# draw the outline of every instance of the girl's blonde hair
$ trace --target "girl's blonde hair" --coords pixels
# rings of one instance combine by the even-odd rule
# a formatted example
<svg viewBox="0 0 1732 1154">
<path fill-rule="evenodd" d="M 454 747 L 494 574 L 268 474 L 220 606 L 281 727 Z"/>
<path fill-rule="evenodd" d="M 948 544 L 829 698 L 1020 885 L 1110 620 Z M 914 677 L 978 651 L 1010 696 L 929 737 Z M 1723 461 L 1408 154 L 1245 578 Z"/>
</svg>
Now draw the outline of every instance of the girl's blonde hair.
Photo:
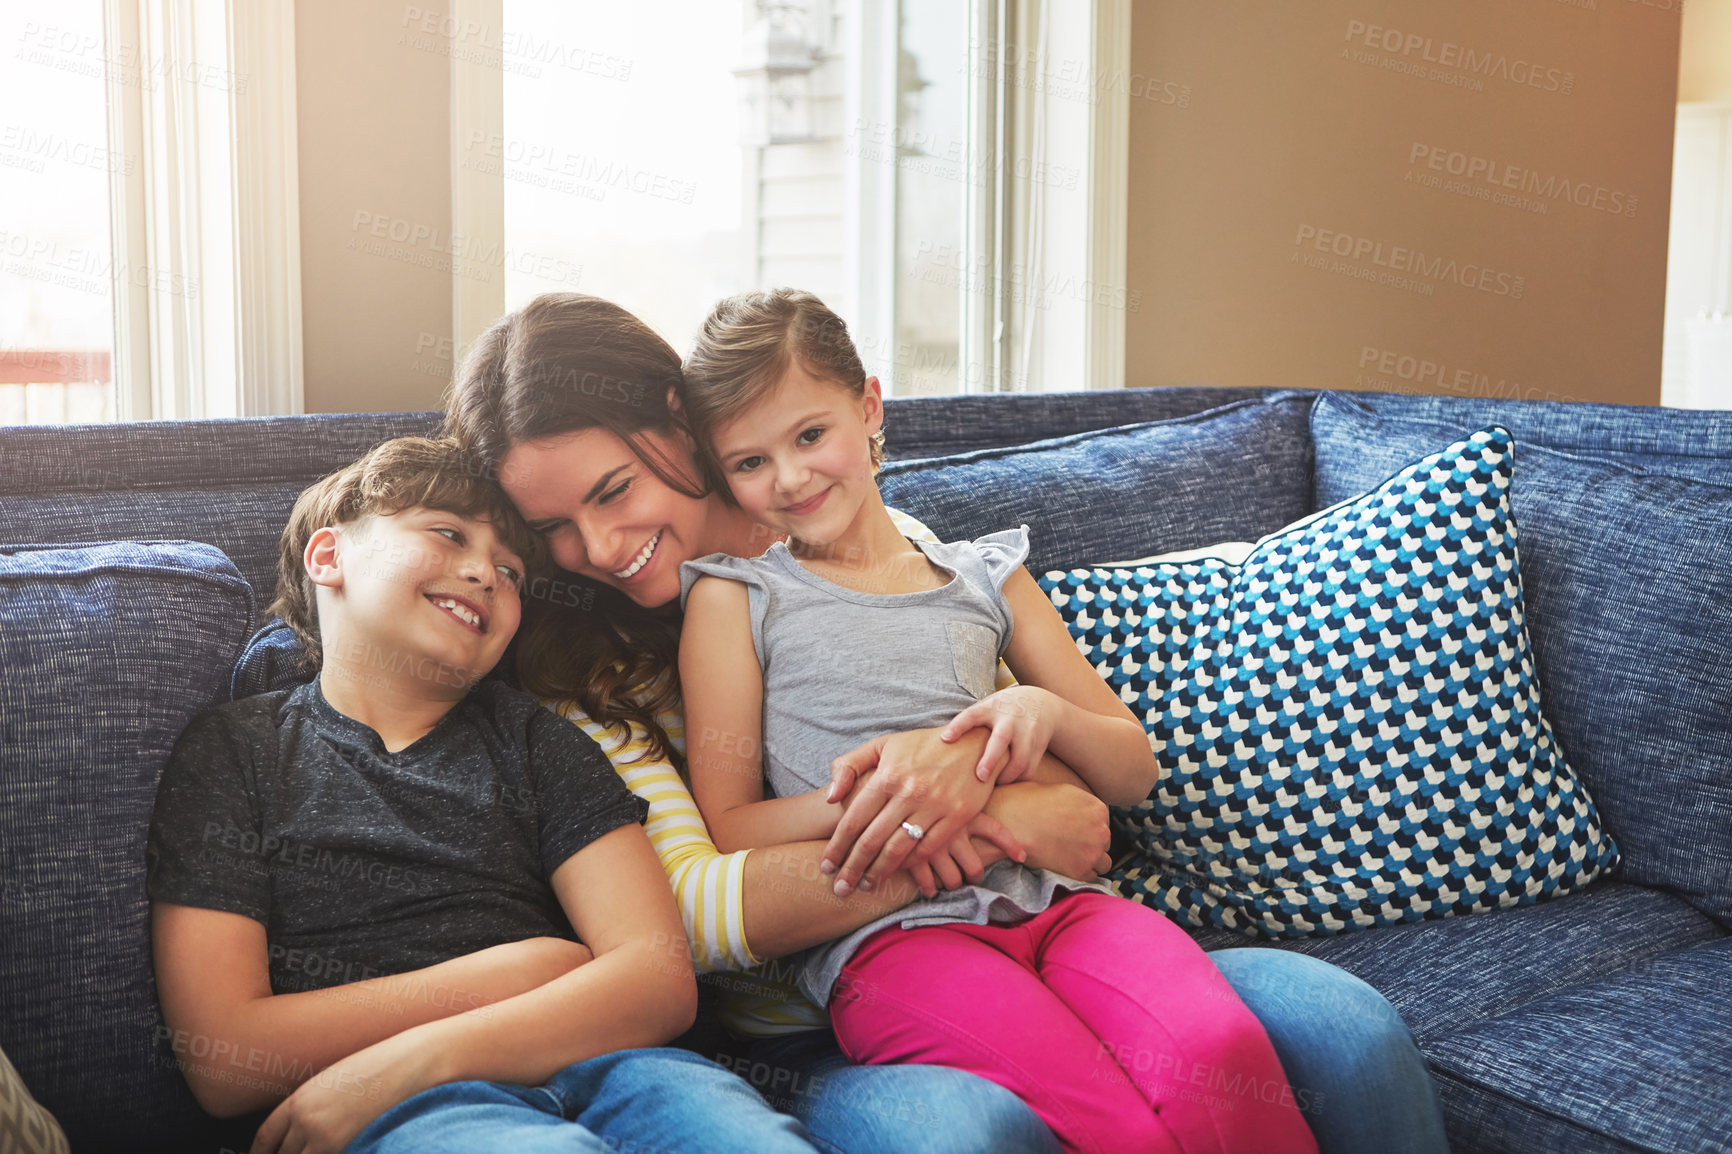
<svg viewBox="0 0 1732 1154">
<path fill-rule="evenodd" d="M 795 360 L 812 375 L 830 380 L 859 397 L 865 394 L 866 372 L 845 323 L 814 294 L 789 287 L 737 294 L 719 301 L 703 324 L 683 367 L 685 414 L 713 488 L 725 495 L 729 492 L 709 446 L 715 430 L 758 402 L 776 387 Z M 871 456 L 874 469 L 884 462 L 882 430 L 872 437 Z"/>
</svg>

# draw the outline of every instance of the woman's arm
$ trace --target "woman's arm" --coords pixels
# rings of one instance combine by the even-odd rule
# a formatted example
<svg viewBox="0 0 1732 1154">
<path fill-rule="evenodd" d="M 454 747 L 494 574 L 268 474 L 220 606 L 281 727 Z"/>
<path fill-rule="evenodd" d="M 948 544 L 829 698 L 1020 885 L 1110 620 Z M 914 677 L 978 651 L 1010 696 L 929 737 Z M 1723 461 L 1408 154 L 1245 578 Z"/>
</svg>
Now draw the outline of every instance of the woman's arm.
<svg viewBox="0 0 1732 1154">
<path fill-rule="evenodd" d="M 741 970 L 843 935 L 913 900 L 920 892 L 907 870 L 892 874 L 872 892 L 837 899 L 820 867 L 824 842 L 798 842 L 727 854 L 718 852 L 684 780 L 669 761 L 642 757 L 648 739 L 635 729 L 622 736 L 568 707 L 563 714 L 602 744 L 624 783 L 651 806 L 645 825 L 677 899 L 698 971 Z M 1106 809 L 1056 759 L 1046 758 L 1034 777 L 1049 784 L 1070 783 L 1078 788 L 1039 793 L 1032 782 L 997 789 L 986 810 L 1027 847 L 1028 863 L 1080 878 L 1106 869 Z M 987 735 L 978 730 L 957 742 L 957 756 L 970 766 L 979 756 Z M 972 842 L 984 865 L 1000 859 L 1005 852 L 991 840 L 977 837 Z M 682 732 L 682 718 L 665 719 L 676 732 Z"/>
<path fill-rule="evenodd" d="M 818 870 L 825 844 L 816 841 L 750 851 L 742 883 L 745 935 L 757 957 L 776 958 L 840 937 L 922 896 L 909 870 L 896 871 L 870 891 L 860 890 L 843 899 L 833 893 L 830 876 Z M 982 817 L 998 821 L 1027 848 L 1026 864 L 1086 880 L 1110 868 L 1107 807 L 1084 788 L 1030 781 L 997 788 Z M 991 865 L 1007 856 L 997 842 L 974 834 L 970 840 L 983 865 Z"/>
<path fill-rule="evenodd" d="M 719 853 L 685 782 L 670 761 L 643 756 L 649 743 L 641 730 L 611 731 L 569 706 L 561 712 L 602 744 L 624 783 L 651 808 L 645 824 L 680 908 L 698 971 L 741 970 L 848 933 L 920 896 L 908 871 L 892 874 L 877 891 L 839 900 L 831 890 L 832 880 L 820 868 L 824 842 L 797 842 L 732 853 Z M 1043 801 L 1010 790 L 1005 805 L 996 796 L 986 809 L 1028 847 L 1030 862 L 1074 876 L 1086 876 L 1107 845 L 1103 808 L 1082 788 L 1072 798 L 1058 792 Z M 975 837 L 972 843 L 984 866 L 1000 859 L 1005 851 L 988 837 Z M 983 732 L 965 740 L 960 756 L 972 764 L 986 741 Z M 663 720 L 673 732 L 683 733 L 683 718 L 671 715 Z M 1064 768 L 1051 761 L 1054 781 L 1063 780 Z"/>
<path fill-rule="evenodd" d="M 732 853 L 719 853 L 685 780 L 668 760 L 646 757 L 647 736 L 633 728 L 622 737 L 567 705 L 561 713 L 601 743 L 625 785 L 650 805 L 645 825 L 679 905 L 697 970 L 746 970 L 772 958 L 838 937 L 912 900 L 919 892 L 906 872 L 875 895 L 859 894 L 848 900 L 837 899 L 820 867 L 823 842 L 797 842 Z M 1086 824 L 1075 815 L 1040 815 L 1053 842 L 1070 846 L 1089 836 Z M 683 717 L 662 718 L 674 734 L 684 733 Z M 1003 852 L 995 847 L 986 852 L 988 862 Z M 977 756 L 984 734 L 973 743 L 972 756 Z"/>
</svg>

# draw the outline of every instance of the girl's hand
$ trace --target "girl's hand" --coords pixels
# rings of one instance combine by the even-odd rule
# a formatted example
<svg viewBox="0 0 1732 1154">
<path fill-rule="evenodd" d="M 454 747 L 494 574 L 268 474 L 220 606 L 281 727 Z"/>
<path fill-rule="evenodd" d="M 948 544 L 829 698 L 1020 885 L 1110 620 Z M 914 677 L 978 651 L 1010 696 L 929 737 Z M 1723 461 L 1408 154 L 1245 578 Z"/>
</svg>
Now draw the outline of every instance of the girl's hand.
<svg viewBox="0 0 1732 1154">
<path fill-rule="evenodd" d="M 1028 685 L 1016 685 L 990 694 L 958 713 L 940 732 L 941 740 L 951 743 L 977 727 L 991 730 L 988 741 L 974 772 L 978 779 L 1003 785 L 1027 779 L 1036 764 L 1045 753 L 1057 726 L 1060 712 L 1068 707 L 1066 702 L 1049 691 Z M 1003 765 L 994 780 L 993 774 L 1002 760 Z"/>
<path fill-rule="evenodd" d="M 411 1029 L 368 1047 L 327 1067 L 303 1083 L 268 1115 L 254 1137 L 250 1154 L 340 1154 L 369 1124 L 393 1106 L 443 1081 L 433 1070 L 433 1054 L 416 1037 L 418 1030 Z"/>
<path fill-rule="evenodd" d="M 983 880 L 986 864 L 972 842 L 979 838 L 992 851 L 994 862 L 1008 856 L 1020 862 L 1027 856 L 1001 823 L 991 815 L 983 812 L 970 821 L 964 831 L 934 855 L 929 862 L 911 868 L 911 875 L 925 897 L 934 898 L 939 890 L 955 890 L 966 884 L 978 884 Z"/>
</svg>

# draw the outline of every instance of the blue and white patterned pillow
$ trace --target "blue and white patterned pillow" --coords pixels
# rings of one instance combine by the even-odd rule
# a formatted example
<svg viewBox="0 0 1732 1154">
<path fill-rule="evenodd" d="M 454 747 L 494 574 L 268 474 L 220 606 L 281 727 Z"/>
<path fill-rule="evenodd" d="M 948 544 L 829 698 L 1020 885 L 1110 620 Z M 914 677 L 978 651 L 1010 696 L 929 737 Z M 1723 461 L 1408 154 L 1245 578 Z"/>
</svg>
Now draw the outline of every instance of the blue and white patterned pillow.
<svg viewBox="0 0 1732 1154">
<path fill-rule="evenodd" d="M 1515 526 L 1510 511 L 1512 435 L 1494 426 L 1412 465 L 1372 491 L 1266 537 L 1240 559 L 1208 558 L 1048 573 L 1041 579 L 1084 654 L 1144 722 L 1164 775 L 1147 802 L 1114 813 L 1142 852 L 1115 876 L 1124 893 L 1191 922 L 1277 938 L 1321 934 L 1524 904 L 1580 887 L 1616 865 L 1619 854 L 1541 714 L 1539 685 L 1524 623 Z"/>
</svg>

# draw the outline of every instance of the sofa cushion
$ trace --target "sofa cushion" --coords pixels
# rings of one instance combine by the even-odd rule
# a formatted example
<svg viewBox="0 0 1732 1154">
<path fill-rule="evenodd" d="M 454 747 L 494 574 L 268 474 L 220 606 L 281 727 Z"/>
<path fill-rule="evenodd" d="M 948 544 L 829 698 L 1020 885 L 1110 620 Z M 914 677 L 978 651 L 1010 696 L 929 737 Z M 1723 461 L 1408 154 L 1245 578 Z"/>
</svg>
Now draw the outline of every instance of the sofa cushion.
<svg viewBox="0 0 1732 1154">
<path fill-rule="evenodd" d="M 67 1154 L 69 1147 L 63 1131 L 52 1115 L 37 1103 L 5 1055 L 0 1051 L 0 1149 L 10 1154 Z"/>
<path fill-rule="evenodd" d="M 1439 1039 L 1510 1011 L 1556 991 L 1613 974 L 1669 952 L 1726 937 L 1726 932 L 1713 920 L 1676 895 L 1609 878 L 1557 900 L 1472 917 L 1422 921 L 1347 934 L 1255 943 L 1255 947 L 1300 951 L 1339 966 L 1366 981 L 1391 1001 L 1424 1049 Z M 1189 931 L 1204 949 L 1244 947 L 1251 942 L 1231 931 L 1209 926 Z"/>
<path fill-rule="evenodd" d="M 1524 588 L 1546 711 L 1570 763 L 1584 780 L 1624 858 L 1620 874 L 1627 881 L 1672 888 L 1732 928 L 1732 486 L 1637 471 L 1617 463 L 1517 441 L 1512 503 L 1520 531 Z M 1453 426 L 1378 416 L 1353 400 L 1329 394 L 1319 399 L 1313 416 L 1319 501 L 1333 501 L 1362 489 L 1401 463 L 1458 437 Z"/>
<path fill-rule="evenodd" d="M 892 460 L 926 458 L 979 449 L 1008 446 L 1133 423 L 1162 421 L 1203 412 L 1234 401 L 1259 398 L 1277 393 L 1275 389 L 1182 386 L 1058 392 L 990 393 L 965 396 L 898 397 L 885 399 L 886 451 Z"/>
<path fill-rule="evenodd" d="M 1732 1132 L 1732 1097 L 1728 1081 L 1732 1059 L 1732 939 L 1725 939 L 1658 955 L 1626 971 L 1564 989 L 1427 1045 L 1426 1055 L 1446 1103 L 1451 1147 L 1458 1152 L 1509 1150 L 1694 1152 L 1725 1149 Z"/>
<path fill-rule="evenodd" d="M 1146 725 L 1163 774 L 1146 801 L 1117 815 L 1135 834 L 1144 856 L 1114 876 L 1125 893 L 1186 920 L 1279 937 L 1323 933 L 1487 910 L 1569 892 L 1614 866 L 1617 854 L 1560 754 L 1542 713 L 1523 621 L 1519 566 L 1508 501 L 1511 437 L 1495 427 L 1415 463 L 1368 493 L 1263 539 L 1239 562 L 1210 558 L 1047 573 L 1042 580 L 1084 654 Z"/>
<path fill-rule="evenodd" d="M 311 680 L 314 673 L 303 668 L 304 649 L 297 636 L 282 618 L 273 618 L 249 638 L 232 672 L 230 695 L 235 699 L 297 686 Z"/>
<path fill-rule="evenodd" d="M 1195 546 L 1230 538 L 1256 538 L 1311 511 L 1308 396 L 1287 393 L 1260 400 L 1242 401 L 1184 418 L 1120 426 L 1006 448 L 988 449 L 936 458 L 889 462 L 878 474 L 885 502 L 920 518 L 943 540 L 969 538 L 1025 523 L 1030 527 L 1030 569 L 1036 573 L 1119 557 Z"/>
<path fill-rule="evenodd" d="M 192 714 L 222 697 L 254 609 L 249 587 L 226 557 L 212 546 L 190 542 L 135 543 L 0 548 L 0 756 L 0 1005 L 0 1043 L 32 1091 L 61 1121 L 75 1149 L 136 1148 L 139 1137 L 188 1133 L 203 1122 L 166 1044 L 152 978 L 144 851 L 158 779 L 174 742 Z"/>
</svg>

